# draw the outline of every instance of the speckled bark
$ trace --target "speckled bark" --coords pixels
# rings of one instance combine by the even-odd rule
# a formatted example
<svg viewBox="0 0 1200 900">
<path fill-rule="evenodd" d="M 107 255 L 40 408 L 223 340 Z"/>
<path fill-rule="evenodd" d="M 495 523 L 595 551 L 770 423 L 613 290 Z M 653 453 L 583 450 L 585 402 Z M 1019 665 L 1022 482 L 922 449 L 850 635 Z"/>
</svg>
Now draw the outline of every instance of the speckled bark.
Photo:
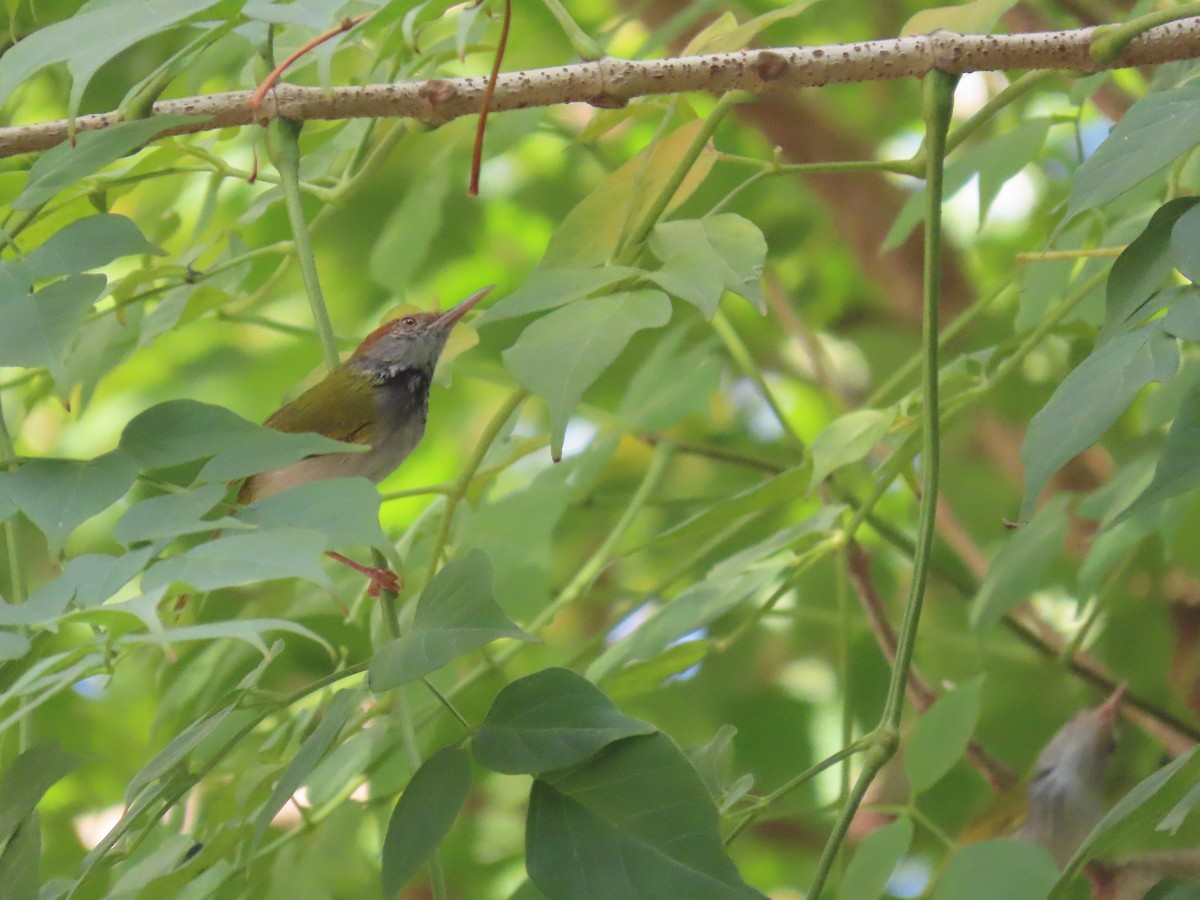
<svg viewBox="0 0 1200 900">
<path fill-rule="evenodd" d="M 736 89 L 760 92 L 808 86 L 920 76 L 934 67 L 956 74 L 970 71 L 1057 68 L 1089 73 L 1101 68 L 1087 55 L 1093 28 L 1020 35 L 966 36 L 947 33 L 820 47 L 777 48 L 647 61 L 607 60 L 500 75 L 493 101 L 494 112 L 582 101 L 608 108 L 641 96 L 697 90 L 720 92 Z M 206 118 L 170 132 L 177 134 L 250 124 L 267 115 L 281 115 L 299 120 L 368 117 L 409 117 L 435 124 L 478 112 L 484 86 L 483 77 L 323 89 L 280 85 L 257 112 L 246 107 L 249 90 L 155 103 L 152 114 L 198 114 Z M 1200 16 L 1153 28 L 1134 40 L 1107 68 L 1152 64 L 1200 56 Z M 47 149 L 67 139 L 68 121 L 0 129 L 0 157 Z M 107 127 L 117 121 L 115 113 L 80 116 L 75 125 L 81 131 Z"/>
</svg>

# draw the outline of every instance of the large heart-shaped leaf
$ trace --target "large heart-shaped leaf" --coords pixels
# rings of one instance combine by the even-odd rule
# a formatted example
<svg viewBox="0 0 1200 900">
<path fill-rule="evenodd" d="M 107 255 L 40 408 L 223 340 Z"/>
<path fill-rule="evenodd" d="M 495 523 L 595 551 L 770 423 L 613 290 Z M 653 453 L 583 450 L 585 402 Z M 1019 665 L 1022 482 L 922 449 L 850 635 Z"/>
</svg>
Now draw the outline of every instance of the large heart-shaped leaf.
<svg viewBox="0 0 1200 900">
<path fill-rule="evenodd" d="M 603 693 L 585 678 L 567 669 L 555 667 L 540 671 L 506 686 L 495 699 L 472 744 L 473 753 L 481 764 L 495 771 L 511 774 L 531 774 L 569 767 L 581 763 L 614 741 L 635 735 L 653 733 L 654 726 L 622 714 Z"/>
</svg>

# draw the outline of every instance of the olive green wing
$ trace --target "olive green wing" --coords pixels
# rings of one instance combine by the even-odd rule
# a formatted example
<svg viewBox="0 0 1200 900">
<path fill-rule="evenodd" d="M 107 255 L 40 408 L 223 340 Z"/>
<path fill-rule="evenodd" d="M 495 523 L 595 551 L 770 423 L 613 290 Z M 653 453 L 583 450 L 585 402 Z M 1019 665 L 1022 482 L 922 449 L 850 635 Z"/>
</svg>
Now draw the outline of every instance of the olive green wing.
<svg viewBox="0 0 1200 900">
<path fill-rule="evenodd" d="M 343 442 L 367 444 L 371 442 L 373 423 L 376 415 L 371 380 L 340 367 L 269 417 L 264 424 L 276 430 L 291 433 L 314 432 Z"/>
</svg>

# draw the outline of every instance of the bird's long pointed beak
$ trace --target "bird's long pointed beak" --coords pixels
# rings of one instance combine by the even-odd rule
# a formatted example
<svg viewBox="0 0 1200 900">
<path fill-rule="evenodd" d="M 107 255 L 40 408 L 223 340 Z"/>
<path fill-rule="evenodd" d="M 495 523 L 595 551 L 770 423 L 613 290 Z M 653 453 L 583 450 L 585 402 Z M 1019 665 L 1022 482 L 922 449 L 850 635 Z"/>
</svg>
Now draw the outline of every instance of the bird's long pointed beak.
<svg viewBox="0 0 1200 900">
<path fill-rule="evenodd" d="M 1102 717 L 1110 722 L 1114 720 L 1118 711 L 1120 703 L 1126 688 L 1126 684 L 1122 684 L 1117 687 L 1109 698 L 1104 703 L 1097 707 L 1097 711 Z"/>
<path fill-rule="evenodd" d="M 464 317 L 469 311 L 493 289 L 495 285 L 489 285 L 476 292 L 443 314 L 434 322 L 434 326 L 441 331 L 448 331 Z"/>
</svg>

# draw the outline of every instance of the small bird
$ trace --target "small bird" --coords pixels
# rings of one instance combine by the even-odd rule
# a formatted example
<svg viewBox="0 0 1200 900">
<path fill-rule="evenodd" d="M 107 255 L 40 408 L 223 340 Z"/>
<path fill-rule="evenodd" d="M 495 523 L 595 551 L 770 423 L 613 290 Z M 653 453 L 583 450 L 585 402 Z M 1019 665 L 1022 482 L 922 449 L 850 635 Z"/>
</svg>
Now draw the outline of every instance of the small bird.
<svg viewBox="0 0 1200 900">
<path fill-rule="evenodd" d="M 343 442 L 370 446 L 368 451 L 311 456 L 290 465 L 251 476 L 243 484 L 237 498 L 241 504 L 249 504 L 299 484 L 340 477 L 364 477 L 378 483 L 397 468 L 419 443 L 425 431 L 429 395 L 434 369 L 453 328 L 494 286 L 484 287 L 446 312 L 415 312 L 385 323 L 366 337 L 349 358 L 312 387 L 268 417 L 264 425 L 288 433 L 316 433 Z M 400 586 L 396 574 L 386 569 L 364 566 L 332 551 L 327 554 L 370 578 L 370 596 L 376 596 L 381 588 L 394 591 Z"/>
<path fill-rule="evenodd" d="M 963 843 L 1004 835 L 1038 844 L 1048 851 L 1060 868 L 1064 867 L 1104 814 L 1103 778 L 1115 744 L 1115 719 L 1124 690 L 1122 685 L 1100 706 L 1081 711 L 1060 728 L 1039 755 L 1031 777 L 1004 792 L 982 816 L 966 828 L 960 838 Z"/>
<path fill-rule="evenodd" d="M 1103 780 L 1109 759 L 1116 746 L 1114 724 L 1124 689 L 1122 685 L 1101 705 L 1077 714 L 1058 731 L 1038 757 L 1033 776 L 1028 786 L 1028 808 L 1025 818 L 1013 833 L 1013 837 L 1039 844 L 1049 851 L 1060 868 L 1065 866 L 1104 814 Z"/>
</svg>

